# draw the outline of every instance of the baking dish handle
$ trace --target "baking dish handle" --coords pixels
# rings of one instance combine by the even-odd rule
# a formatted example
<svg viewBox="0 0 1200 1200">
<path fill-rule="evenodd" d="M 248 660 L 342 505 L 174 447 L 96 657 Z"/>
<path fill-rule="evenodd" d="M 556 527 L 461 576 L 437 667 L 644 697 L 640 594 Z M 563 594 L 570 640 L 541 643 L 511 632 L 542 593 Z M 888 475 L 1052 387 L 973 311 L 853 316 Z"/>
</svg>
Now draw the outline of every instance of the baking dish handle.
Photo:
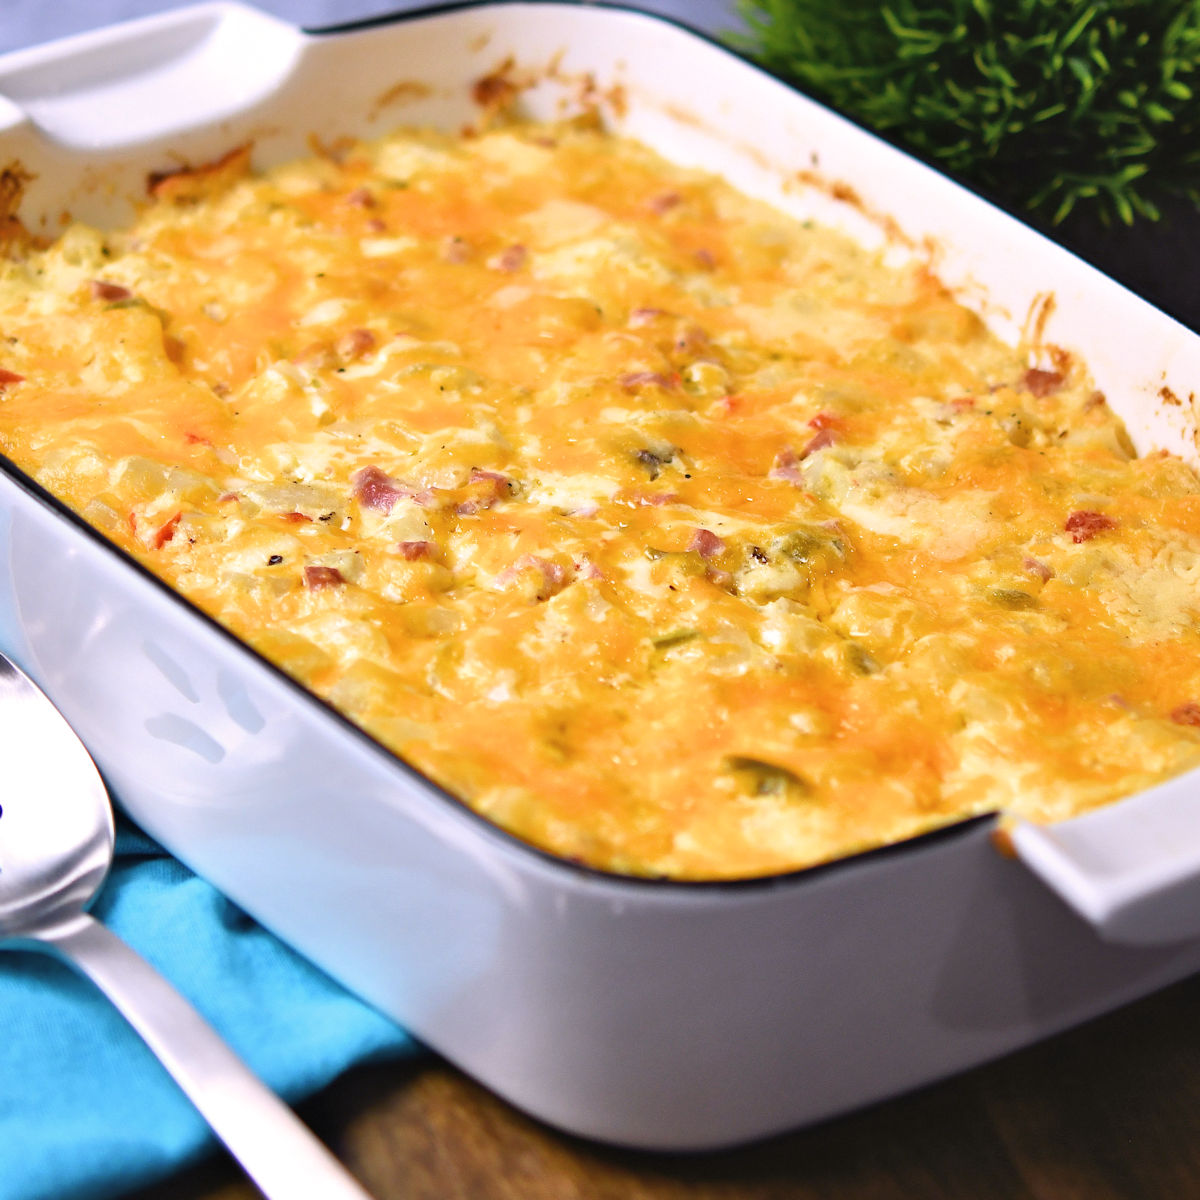
<svg viewBox="0 0 1200 1200">
<path fill-rule="evenodd" d="M 211 124 L 249 107 L 276 88 L 289 76 L 307 38 L 299 29 L 249 6 L 218 0 L 122 23 L 0 56 L 0 125 L 12 125 L 18 116 L 28 120 L 47 137 L 65 147 L 93 152 L 116 149 L 172 135 L 199 125 Z"/>
<path fill-rule="evenodd" d="M 1112 805 L 1054 825 L 1037 825 L 1020 820 L 1008 833 L 1017 856 L 1107 941 L 1135 945 L 1154 945 L 1200 936 L 1200 788 L 1192 777 L 1182 777 Z"/>
</svg>

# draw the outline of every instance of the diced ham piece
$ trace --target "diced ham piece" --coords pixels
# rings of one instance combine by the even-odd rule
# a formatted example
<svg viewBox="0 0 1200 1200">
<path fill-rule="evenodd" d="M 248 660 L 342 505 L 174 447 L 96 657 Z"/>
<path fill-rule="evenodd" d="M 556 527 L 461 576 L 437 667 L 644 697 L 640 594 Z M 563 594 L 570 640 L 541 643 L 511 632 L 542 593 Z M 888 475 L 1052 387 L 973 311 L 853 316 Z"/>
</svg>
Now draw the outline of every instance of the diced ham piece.
<svg viewBox="0 0 1200 1200">
<path fill-rule="evenodd" d="M 798 485 L 803 482 L 803 478 L 798 467 L 799 459 L 795 452 L 790 448 L 785 448 L 776 457 L 768 477 L 774 479 L 780 479 Z"/>
<path fill-rule="evenodd" d="M 673 379 L 659 372 L 645 370 L 623 374 L 618 381 L 622 388 L 628 391 L 632 391 L 643 386 L 657 386 L 669 391 L 674 385 Z"/>
<path fill-rule="evenodd" d="M 177 511 L 173 516 L 164 523 L 155 533 L 152 539 L 151 544 L 154 549 L 160 549 L 173 538 L 177 527 L 181 519 L 182 513 Z"/>
<path fill-rule="evenodd" d="M 534 565 L 540 570 L 548 588 L 552 593 L 558 591 L 566 583 L 567 573 L 564 567 L 557 563 L 550 560 L 542 559 L 535 557 Z"/>
<path fill-rule="evenodd" d="M 507 476 L 497 472 L 473 467 L 467 484 L 470 494 L 455 506 L 455 511 L 460 515 L 472 515 L 482 510 L 491 508 L 500 500 L 509 497 L 514 491 L 512 480 Z"/>
<path fill-rule="evenodd" d="M 1196 727 L 1200 727 L 1200 704 L 1190 701 L 1176 707 L 1170 714 L 1170 719 L 1178 724 Z"/>
<path fill-rule="evenodd" d="M 90 293 L 93 298 L 107 302 L 115 302 L 131 298 L 133 294 L 129 288 L 122 285 L 102 280 L 92 280 L 89 285 Z"/>
<path fill-rule="evenodd" d="M 1033 367 L 1027 370 L 1024 375 L 1024 384 L 1027 390 L 1038 398 L 1042 398 L 1058 390 L 1064 381 L 1063 375 L 1059 371 Z"/>
<path fill-rule="evenodd" d="M 1088 541 L 1103 531 L 1115 528 L 1117 524 L 1116 520 L 1102 513 L 1089 510 L 1079 510 L 1069 515 L 1064 525 L 1064 530 L 1072 534 L 1073 541 L 1077 544 Z"/>
<path fill-rule="evenodd" d="M 734 589 L 734 578 L 731 573 L 708 565 L 705 572 L 705 578 L 715 586 L 731 593 Z"/>
<path fill-rule="evenodd" d="M 376 206 L 375 198 L 368 188 L 361 186 L 352 190 L 346 197 L 345 203 L 351 207 L 372 208 Z"/>
<path fill-rule="evenodd" d="M 523 266 L 527 258 L 527 250 L 523 245 L 515 244 L 508 247 L 488 261 L 488 267 L 507 273 L 514 273 Z"/>
<path fill-rule="evenodd" d="M 678 206 L 682 201 L 682 197 L 678 192 L 672 191 L 659 194 L 651 199 L 648 204 L 650 211 L 656 215 L 663 215 Z"/>
<path fill-rule="evenodd" d="M 470 482 L 488 481 L 496 485 L 497 490 L 511 490 L 511 481 L 509 477 L 501 473 L 480 468 L 472 468 L 469 479 Z"/>
<path fill-rule="evenodd" d="M 639 307 L 631 311 L 628 323 L 631 328 L 639 328 L 651 324 L 658 318 L 665 315 L 664 310 L 651 307 Z"/>
<path fill-rule="evenodd" d="M 721 553 L 725 547 L 724 541 L 718 536 L 706 528 L 698 528 L 694 531 L 687 550 L 696 550 L 702 558 L 709 559 Z"/>
<path fill-rule="evenodd" d="M 336 568 L 317 565 L 309 565 L 304 567 L 303 575 L 305 588 L 313 591 L 344 584 L 344 578 Z"/>
<path fill-rule="evenodd" d="M 376 342 L 375 336 L 369 329 L 357 328 L 346 333 L 339 338 L 336 344 L 336 352 L 343 361 L 352 361 L 360 358 L 374 349 Z"/>
<path fill-rule="evenodd" d="M 698 265 L 705 269 L 710 270 L 716 267 L 716 259 L 712 252 L 706 248 L 700 248 L 694 252 L 694 258 Z"/>
<path fill-rule="evenodd" d="M 425 540 L 401 541 L 397 547 L 399 553 L 405 560 L 415 561 L 432 557 L 437 548 L 435 543 Z"/>
<path fill-rule="evenodd" d="M 316 341 L 307 344 L 294 355 L 291 361 L 307 369 L 317 370 L 334 366 L 336 361 L 327 342 Z"/>
<path fill-rule="evenodd" d="M 538 600 L 545 600 L 561 591 L 568 581 L 567 571 L 561 564 L 534 554 L 524 554 L 497 577 L 497 582 L 505 587 L 515 581 L 522 571 L 532 568 L 540 572 L 542 581 L 537 594 Z"/>
<path fill-rule="evenodd" d="M 396 502 L 408 492 L 376 466 L 366 466 L 353 475 L 353 493 L 362 507 L 389 514 Z"/>
<path fill-rule="evenodd" d="M 1043 582 L 1049 581 L 1055 574 L 1053 570 L 1049 565 L 1031 557 L 1025 557 L 1023 564 L 1024 569 Z"/>
</svg>

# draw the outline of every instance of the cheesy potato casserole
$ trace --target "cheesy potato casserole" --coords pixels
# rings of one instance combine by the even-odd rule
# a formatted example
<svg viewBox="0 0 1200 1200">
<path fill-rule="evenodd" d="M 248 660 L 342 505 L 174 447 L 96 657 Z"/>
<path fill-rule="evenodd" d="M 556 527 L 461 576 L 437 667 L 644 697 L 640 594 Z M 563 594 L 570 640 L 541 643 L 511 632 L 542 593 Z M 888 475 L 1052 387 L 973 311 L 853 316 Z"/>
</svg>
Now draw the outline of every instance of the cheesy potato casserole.
<svg viewBox="0 0 1200 1200">
<path fill-rule="evenodd" d="M 52 246 L 17 245 L 0 271 L 0 450 L 122 548 L 450 792 L 513 834 L 558 855 L 614 872 L 693 879 L 755 876 L 802 867 L 990 810 L 1053 821 L 1153 784 L 1200 762 L 1200 487 L 1192 467 L 1163 453 L 1139 457 L 1080 362 L 1003 345 L 922 266 L 889 267 L 881 254 L 744 197 L 727 185 L 583 122 L 503 126 L 464 138 L 412 132 L 332 149 L 255 176 L 246 146 L 205 168 L 156 177 L 137 223 L 114 233 L 72 224 Z"/>
</svg>

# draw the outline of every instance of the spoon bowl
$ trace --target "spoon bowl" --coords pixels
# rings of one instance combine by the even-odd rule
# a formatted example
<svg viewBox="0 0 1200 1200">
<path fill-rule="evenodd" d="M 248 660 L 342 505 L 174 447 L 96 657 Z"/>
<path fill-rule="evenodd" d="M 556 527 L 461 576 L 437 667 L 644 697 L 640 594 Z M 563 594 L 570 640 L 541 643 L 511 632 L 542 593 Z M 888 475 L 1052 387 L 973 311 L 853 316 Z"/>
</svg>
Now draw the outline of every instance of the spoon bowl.
<svg viewBox="0 0 1200 1200">
<path fill-rule="evenodd" d="M 7 658 L 0 654 L 0 833 L 0 938 L 17 937 L 25 927 L 44 928 L 82 912 L 102 885 L 111 864 L 115 837 L 112 812 L 106 788 L 88 752 L 48 698 Z"/>
<path fill-rule="evenodd" d="M 370 1200 L 361 1188 L 281 1100 L 262 1084 L 178 992 L 138 955 L 85 911 L 102 885 L 111 865 L 115 840 L 112 810 L 106 786 L 86 749 L 51 702 L 10 659 L 0 653 L 0 949 L 39 949 L 56 955 L 90 978 L 112 1001 L 163 1064 L 268 1200 Z"/>
</svg>

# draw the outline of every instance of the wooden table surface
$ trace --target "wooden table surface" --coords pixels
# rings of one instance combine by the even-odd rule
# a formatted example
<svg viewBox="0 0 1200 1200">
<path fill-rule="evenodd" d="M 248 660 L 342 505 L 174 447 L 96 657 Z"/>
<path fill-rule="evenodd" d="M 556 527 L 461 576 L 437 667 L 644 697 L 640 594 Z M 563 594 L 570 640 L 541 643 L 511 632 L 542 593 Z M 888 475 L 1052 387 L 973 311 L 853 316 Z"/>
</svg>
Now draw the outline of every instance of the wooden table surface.
<svg viewBox="0 0 1200 1200">
<path fill-rule="evenodd" d="M 523 1116 L 432 1056 L 355 1070 L 301 1108 L 302 1115 L 378 1200 L 944 1200 L 1184 1200 L 1200 1196 L 1200 975 L 1104 1018 L 966 1074 L 842 1119 L 735 1151 L 709 1155 L 670 1156 L 613 1150 L 558 1134 Z M 257 1194 L 224 1156 L 138 1195 L 135 1200 L 252 1200 Z"/>
</svg>

